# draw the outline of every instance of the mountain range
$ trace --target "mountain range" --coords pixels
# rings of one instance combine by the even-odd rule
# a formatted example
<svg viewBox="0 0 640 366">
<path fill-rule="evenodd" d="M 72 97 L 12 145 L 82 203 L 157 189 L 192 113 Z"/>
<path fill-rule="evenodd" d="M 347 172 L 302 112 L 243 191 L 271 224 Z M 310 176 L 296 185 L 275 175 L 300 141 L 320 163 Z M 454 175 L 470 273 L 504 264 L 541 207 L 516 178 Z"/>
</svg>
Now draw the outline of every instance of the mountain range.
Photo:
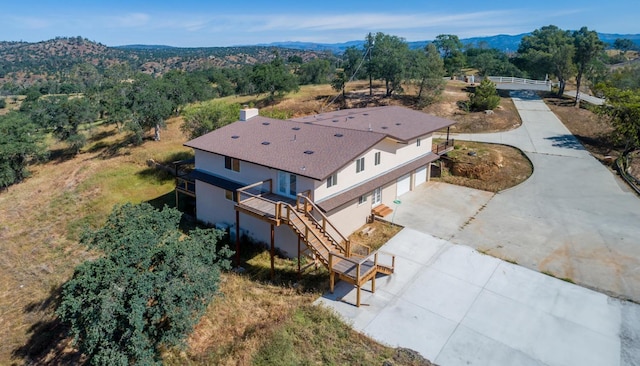
<svg viewBox="0 0 640 366">
<path fill-rule="evenodd" d="M 57 37 L 50 40 L 32 43 L 11 41 L 0 41 L 0 86 L 9 82 L 16 85 L 30 85 L 38 81 L 44 81 L 56 75 L 67 75 L 78 64 L 89 63 L 100 69 L 104 69 L 114 64 L 127 64 L 134 70 L 156 75 L 160 75 L 172 69 L 191 71 L 217 67 L 242 67 L 270 61 L 278 54 L 285 60 L 291 57 L 299 58 L 304 62 L 319 57 L 333 57 L 342 53 L 349 47 L 363 48 L 364 40 L 357 40 L 339 43 L 277 42 L 268 44 L 227 47 L 209 47 L 185 48 L 160 45 L 148 45 L 140 44 L 111 47 L 80 37 Z M 517 35 L 501 35 L 460 39 L 463 44 L 478 47 L 493 48 L 508 52 L 516 51 L 523 37 L 531 33 L 525 33 Z M 618 38 L 631 39 L 640 50 L 640 34 L 608 34 L 600 33 L 599 38 L 610 45 Z M 407 42 L 412 49 L 422 48 L 432 41 Z"/>
<path fill-rule="evenodd" d="M 494 48 L 505 52 L 516 51 L 523 37 L 532 33 L 525 33 L 516 35 L 500 35 L 481 37 L 476 37 L 460 39 L 463 45 L 471 45 L 478 48 L 481 45 L 485 45 L 489 48 Z M 366 41 L 363 40 L 359 41 L 351 41 L 340 43 L 324 43 L 302 42 L 277 42 L 266 44 L 260 44 L 257 46 L 268 46 L 302 50 L 327 51 L 338 54 L 342 53 L 349 47 L 354 47 L 362 48 Z M 607 44 L 612 44 L 617 38 L 624 38 L 632 40 L 640 48 L 640 34 L 622 34 L 598 33 L 600 39 Z M 413 49 L 422 48 L 432 41 L 424 40 L 426 41 L 416 41 L 408 42 L 409 47 Z"/>
</svg>

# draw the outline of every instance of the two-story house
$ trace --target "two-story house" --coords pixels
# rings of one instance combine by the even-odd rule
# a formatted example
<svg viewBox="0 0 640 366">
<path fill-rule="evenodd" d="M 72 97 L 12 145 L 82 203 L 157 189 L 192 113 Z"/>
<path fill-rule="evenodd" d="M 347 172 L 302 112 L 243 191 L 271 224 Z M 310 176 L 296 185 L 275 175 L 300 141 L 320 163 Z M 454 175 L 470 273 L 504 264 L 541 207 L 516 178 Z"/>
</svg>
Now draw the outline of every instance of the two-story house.
<svg viewBox="0 0 640 366">
<path fill-rule="evenodd" d="M 310 236 L 327 235 L 338 246 L 341 241 L 364 224 L 375 213 L 381 215 L 388 214 L 399 196 L 428 181 L 431 164 L 452 147 L 452 141 L 447 140 L 435 150 L 432 145 L 432 133 L 447 128 L 455 122 L 398 106 L 386 106 L 335 111 L 287 120 L 279 120 L 258 116 L 258 109 L 243 109 L 238 121 L 185 143 L 195 151 L 195 170 L 190 174 L 195 183 L 196 217 L 203 222 L 217 224 L 224 223 L 262 242 L 275 244 L 284 253 L 294 257 L 300 249 L 300 240 L 309 246 Z M 310 228 L 300 224 L 306 214 L 313 220 L 320 233 L 309 233 Z"/>
</svg>

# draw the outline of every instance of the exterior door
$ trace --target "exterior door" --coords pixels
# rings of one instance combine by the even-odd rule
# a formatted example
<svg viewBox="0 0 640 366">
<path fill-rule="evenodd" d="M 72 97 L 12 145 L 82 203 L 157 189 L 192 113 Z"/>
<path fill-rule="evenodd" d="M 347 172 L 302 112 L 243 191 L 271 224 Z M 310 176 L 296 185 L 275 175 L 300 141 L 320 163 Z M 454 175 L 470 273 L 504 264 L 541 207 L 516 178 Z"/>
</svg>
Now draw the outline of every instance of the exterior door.
<svg viewBox="0 0 640 366">
<path fill-rule="evenodd" d="M 411 178 L 410 174 L 408 174 L 398 179 L 397 184 L 397 196 L 400 196 L 410 191 L 411 187 Z"/>
<path fill-rule="evenodd" d="M 417 186 L 426 182 L 427 180 L 427 168 L 425 167 L 419 168 L 421 169 L 416 170 L 415 177 L 415 186 Z"/>
<path fill-rule="evenodd" d="M 290 197 L 295 198 L 297 194 L 297 175 L 286 172 L 280 171 L 278 173 L 278 177 L 277 192 L 278 194 Z"/>
<path fill-rule="evenodd" d="M 374 207 L 381 204 L 382 200 L 382 188 L 380 187 L 378 188 L 377 188 L 373 191 L 372 200 L 372 206 L 374 206 Z"/>
</svg>

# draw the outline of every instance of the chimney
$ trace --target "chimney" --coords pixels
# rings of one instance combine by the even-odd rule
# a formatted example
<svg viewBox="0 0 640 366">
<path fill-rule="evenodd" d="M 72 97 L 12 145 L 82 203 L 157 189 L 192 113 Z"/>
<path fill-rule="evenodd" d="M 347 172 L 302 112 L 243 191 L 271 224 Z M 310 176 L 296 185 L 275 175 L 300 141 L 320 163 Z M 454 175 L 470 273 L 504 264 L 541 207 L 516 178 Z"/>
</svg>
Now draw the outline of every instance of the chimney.
<svg viewBox="0 0 640 366">
<path fill-rule="evenodd" d="M 240 121 L 246 121 L 253 117 L 258 116 L 260 111 L 256 108 L 244 108 L 240 110 Z"/>
</svg>

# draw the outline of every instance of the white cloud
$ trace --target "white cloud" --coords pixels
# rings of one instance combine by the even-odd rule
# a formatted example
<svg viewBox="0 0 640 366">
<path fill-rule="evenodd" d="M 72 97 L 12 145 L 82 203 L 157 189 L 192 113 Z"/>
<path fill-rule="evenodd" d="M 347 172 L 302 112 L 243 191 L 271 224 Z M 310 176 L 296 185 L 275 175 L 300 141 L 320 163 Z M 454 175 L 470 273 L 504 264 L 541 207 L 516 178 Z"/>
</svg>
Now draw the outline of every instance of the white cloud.
<svg viewBox="0 0 640 366">
<path fill-rule="evenodd" d="M 127 28 L 144 26 L 148 24 L 151 18 L 150 14 L 142 13 L 129 13 L 127 14 L 119 15 L 117 16 L 107 17 L 107 22 L 110 27 L 123 27 Z"/>
<path fill-rule="evenodd" d="M 35 29 L 43 29 L 51 26 L 55 23 L 52 22 L 50 18 L 28 17 L 14 16 L 12 17 L 8 17 L 8 22 L 15 24 L 18 28 Z"/>
</svg>

